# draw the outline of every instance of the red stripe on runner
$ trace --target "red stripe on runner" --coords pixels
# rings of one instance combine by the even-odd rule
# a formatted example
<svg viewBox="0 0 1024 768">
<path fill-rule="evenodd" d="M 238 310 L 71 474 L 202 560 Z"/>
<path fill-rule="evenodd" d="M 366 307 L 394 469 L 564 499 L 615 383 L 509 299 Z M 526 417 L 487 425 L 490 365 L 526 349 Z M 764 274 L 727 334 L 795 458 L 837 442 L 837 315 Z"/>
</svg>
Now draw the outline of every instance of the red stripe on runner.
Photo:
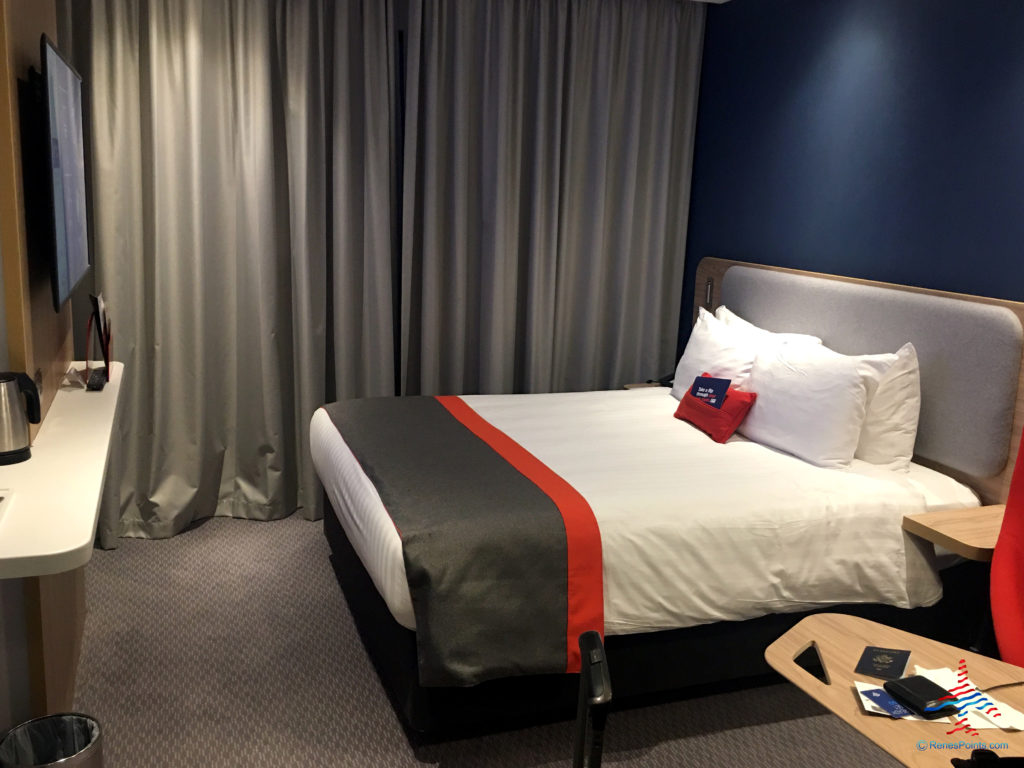
<svg viewBox="0 0 1024 768">
<path fill-rule="evenodd" d="M 567 672 L 576 673 L 581 669 L 578 639 L 584 631 L 595 630 L 602 634 L 604 629 L 602 556 L 600 532 L 589 503 L 572 486 L 514 440 L 488 422 L 457 396 L 437 396 L 437 401 L 459 421 L 552 499 L 561 514 L 566 532 L 568 573 L 567 658 Z"/>
</svg>

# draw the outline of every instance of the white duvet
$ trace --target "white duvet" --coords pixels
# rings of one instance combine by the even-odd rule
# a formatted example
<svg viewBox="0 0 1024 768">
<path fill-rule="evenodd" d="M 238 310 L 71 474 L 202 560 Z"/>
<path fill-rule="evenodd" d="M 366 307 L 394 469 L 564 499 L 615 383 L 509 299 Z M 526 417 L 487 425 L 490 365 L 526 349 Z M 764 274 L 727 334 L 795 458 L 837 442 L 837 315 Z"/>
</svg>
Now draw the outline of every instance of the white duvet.
<svg viewBox="0 0 1024 768">
<path fill-rule="evenodd" d="M 930 605 L 942 596 L 931 547 L 902 531 L 902 516 L 927 510 L 976 506 L 977 498 L 963 484 L 915 464 L 909 473 L 891 472 L 857 460 L 846 470 L 820 468 L 736 436 L 722 446 L 673 416 L 677 403 L 664 387 L 616 391 L 533 395 L 464 396 L 464 400 L 485 419 L 513 438 L 576 488 L 589 502 L 601 530 L 606 634 L 626 634 L 802 610 L 833 603 L 874 602 L 903 607 Z M 416 628 L 398 534 L 376 491 L 325 412 L 318 409 L 311 422 L 311 445 L 314 464 L 345 532 L 396 620 L 405 627 Z"/>
</svg>

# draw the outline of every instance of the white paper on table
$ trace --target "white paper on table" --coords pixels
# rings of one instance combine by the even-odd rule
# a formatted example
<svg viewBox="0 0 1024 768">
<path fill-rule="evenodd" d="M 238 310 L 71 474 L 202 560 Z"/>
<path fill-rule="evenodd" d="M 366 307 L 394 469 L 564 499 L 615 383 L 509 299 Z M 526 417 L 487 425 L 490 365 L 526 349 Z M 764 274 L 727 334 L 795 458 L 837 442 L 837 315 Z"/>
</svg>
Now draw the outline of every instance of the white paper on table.
<svg viewBox="0 0 1024 768">
<path fill-rule="evenodd" d="M 1024 730 L 1024 714 L 987 693 L 981 692 L 984 697 L 996 707 L 1000 716 L 996 717 L 972 706 L 967 709 L 968 725 L 977 730 L 988 729 L 1015 730 Z M 931 680 L 944 689 L 951 691 L 958 686 L 957 673 L 950 668 L 928 669 L 915 665 L 915 673 Z M 971 688 L 977 690 L 975 683 L 968 677 L 965 684 Z"/>
<path fill-rule="evenodd" d="M 876 683 L 868 683 L 860 681 L 854 681 L 854 685 L 858 693 L 863 708 L 869 713 L 880 714 L 891 718 L 892 715 L 876 704 L 868 697 L 864 693 L 863 691 L 877 689 L 883 687 Z M 927 719 L 916 715 L 911 714 L 898 719 L 906 720 L 927 721 Z"/>
</svg>

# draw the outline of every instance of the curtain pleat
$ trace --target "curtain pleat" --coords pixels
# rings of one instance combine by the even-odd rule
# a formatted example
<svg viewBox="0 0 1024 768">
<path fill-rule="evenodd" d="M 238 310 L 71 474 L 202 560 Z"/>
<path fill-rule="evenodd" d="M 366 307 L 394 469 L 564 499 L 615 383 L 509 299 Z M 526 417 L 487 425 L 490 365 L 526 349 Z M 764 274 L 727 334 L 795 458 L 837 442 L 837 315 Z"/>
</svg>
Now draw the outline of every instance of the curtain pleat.
<svg viewBox="0 0 1024 768">
<path fill-rule="evenodd" d="M 278 198 L 275 226 L 278 237 L 282 239 L 275 292 L 286 301 L 280 314 L 289 319 L 289 332 L 274 335 L 276 355 L 292 394 L 284 412 L 288 420 L 280 437 L 291 458 L 285 478 L 298 486 L 294 504 L 301 507 L 306 518 L 317 519 L 322 516 L 322 498 L 315 473 L 308 456 L 310 414 L 324 401 L 327 363 L 327 274 L 329 270 L 328 225 L 329 218 L 327 163 L 330 154 L 327 87 L 330 80 L 327 31 L 332 21 L 328 8 L 314 0 L 297 0 L 275 6 L 276 33 L 274 43 L 276 68 L 271 79 L 273 101 L 271 113 L 275 129 L 274 146 L 285 150 L 274 152 L 278 178 L 286 178 L 287 188 Z"/>
<path fill-rule="evenodd" d="M 108 0 L 74 11 L 86 24 L 93 98 L 93 199 L 97 288 L 105 293 L 115 319 L 118 357 L 131 357 L 118 466 L 110 469 L 119 493 L 105 493 L 100 529 L 101 544 L 110 545 L 116 535 L 161 537 L 175 534 L 200 518 L 219 515 L 266 520 L 284 516 L 299 508 L 311 519 L 321 516 L 321 495 L 308 453 L 308 423 L 314 409 L 327 400 L 328 337 L 337 352 L 332 397 L 393 393 L 391 262 L 393 187 L 391 137 L 376 129 L 393 121 L 387 84 L 393 76 L 387 37 L 390 3 L 377 0 L 326 3 L 319 1 Z M 348 94 L 345 127 L 327 121 L 331 103 L 338 93 Z"/>
<path fill-rule="evenodd" d="M 673 369 L 677 339 L 679 297 L 682 284 L 705 6 L 672 0 L 593 0 L 570 3 L 570 34 L 573 49 L 567 63 L 558 245 L 552 383 L 558 390 L 604 389 L 659 376 Z"/>
<path fill-rule="evenodd" d="M 567 2 L 457 3 L 429 0 L 411 5 L 405 154 L 402 289 L 403 391 L 410 394 L 518 391 L 549 388 L 556 254 L 562 75 L 566 53 Z"/>
<path fill-rule="evenodd" d="M 397 223 L 396 219 L 395 92 L 392 4 L 381 2 L 339 4 L 334 43 L 335 75 L 333 94 L 333 230 L 334 370 L 338 398 L 395 395 L 393 305 L 396 288 Z"/>
<path fill-rule="evenodd" d="M 548 0 L 533 2 L 459 2 L 455 0 L 424 0 L 412 4 L 409 25 L 409 80 L 404 149 L 402 265 L 402 388 L 405 393 L 529 392 L 607 388 L 659 375 L 672 368 L 682 279 L 704 10 L 699 4 L 669 0 Z"/>
</svg>

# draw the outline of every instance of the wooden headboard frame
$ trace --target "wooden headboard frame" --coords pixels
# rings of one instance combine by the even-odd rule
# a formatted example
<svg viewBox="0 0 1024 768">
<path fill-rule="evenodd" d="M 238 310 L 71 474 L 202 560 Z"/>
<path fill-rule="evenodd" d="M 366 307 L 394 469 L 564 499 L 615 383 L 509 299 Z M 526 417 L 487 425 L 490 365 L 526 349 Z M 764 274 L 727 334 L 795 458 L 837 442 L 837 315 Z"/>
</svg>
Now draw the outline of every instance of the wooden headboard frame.
<svg viewBox="0 0 1024 768">
<path fill-rule="evenodd" d="M 897 290 L 940 297 L 946 297 L 1007 308 L 1016 315 L 1024 327 L 1024 303 L 867 280 L 709 257 L 699 263 L 696 275 L 693 316 L 695 322 L 700 307 L 713 311 L 719 306 L 724 275 L 732 266 L 740 266 Z M 951 476 L 975 490 L 986 504 L 1005 503 L 1024 425 L 1024 359 L 1022 359 L 1018 376 L 1018 383 L 1008 450 L 1008 460 L 1000 473 L 989 477 L 979 477 L 918 457 L 914 460 Z"/>
</svg>

